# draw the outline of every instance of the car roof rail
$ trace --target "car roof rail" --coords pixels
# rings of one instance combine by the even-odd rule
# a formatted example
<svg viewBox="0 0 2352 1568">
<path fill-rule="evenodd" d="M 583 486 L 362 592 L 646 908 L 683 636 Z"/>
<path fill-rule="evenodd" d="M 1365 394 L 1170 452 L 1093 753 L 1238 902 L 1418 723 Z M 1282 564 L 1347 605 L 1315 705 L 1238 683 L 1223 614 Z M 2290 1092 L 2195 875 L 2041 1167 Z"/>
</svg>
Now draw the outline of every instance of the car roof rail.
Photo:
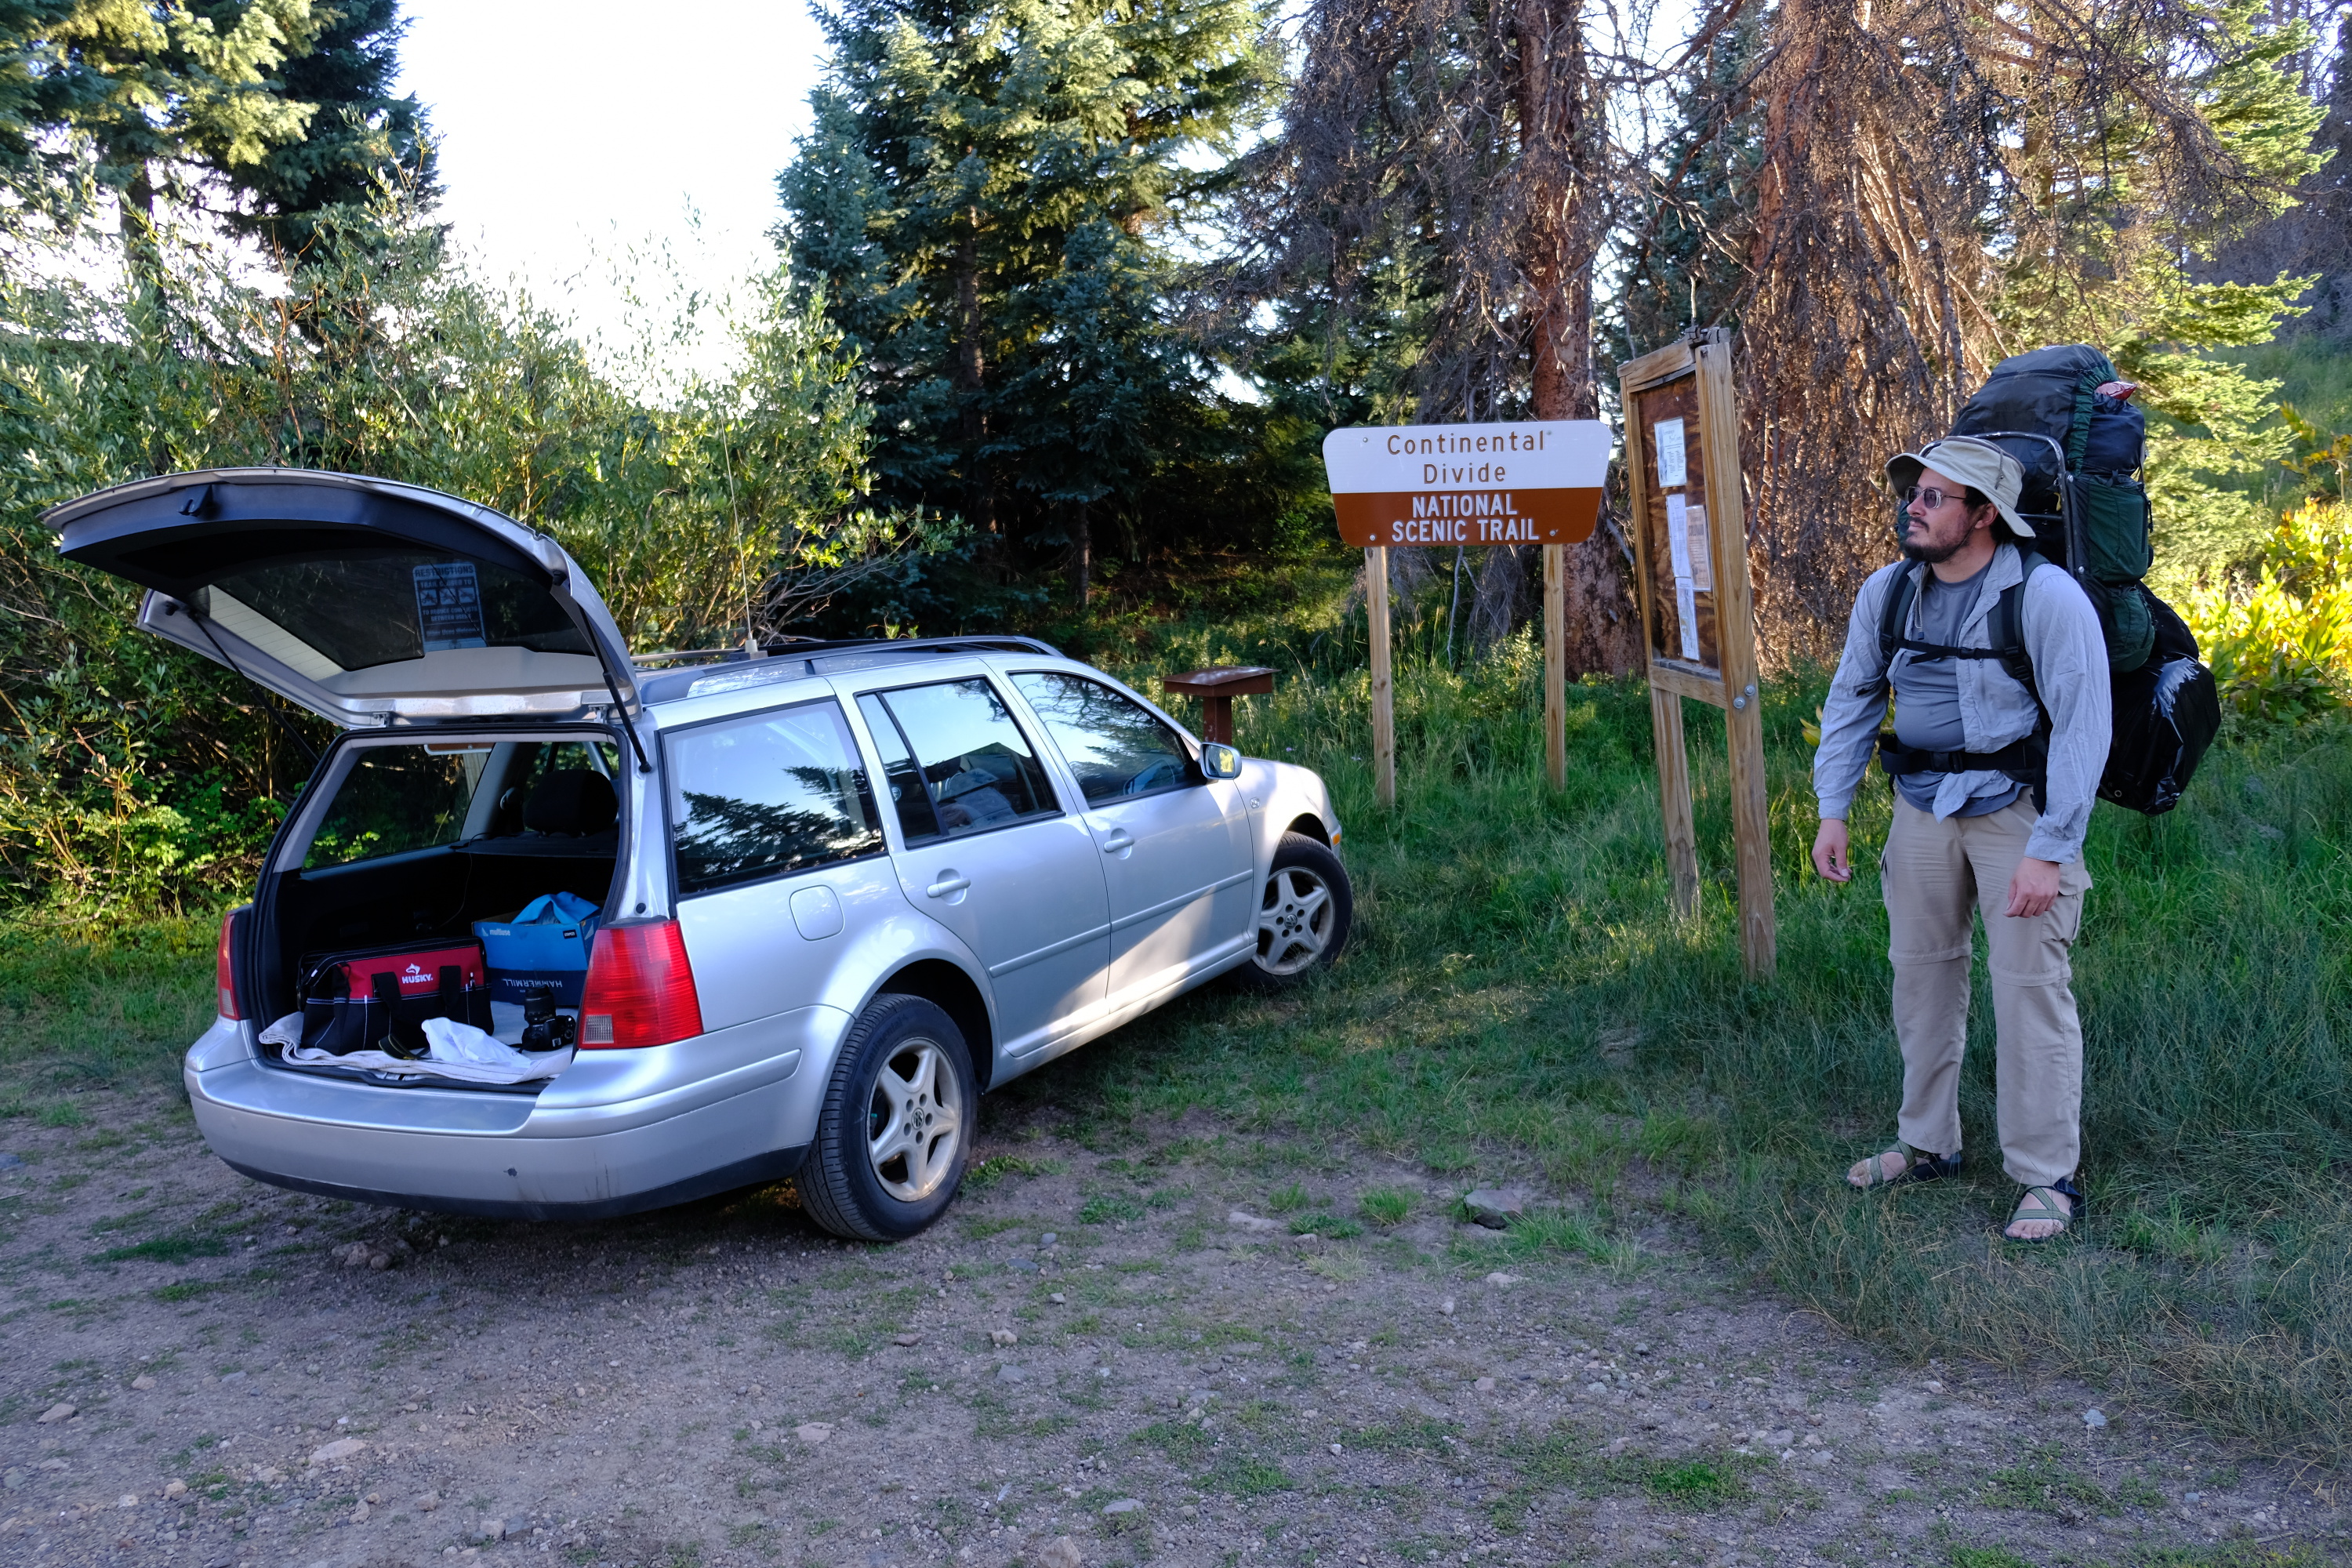
<svg viewBox="0 0 2352 1568">
<path fill-rule="evenodd" d="M 826 639 L 789 637 L 761 645 L 761 657 L 815 658 L 853 651 L 1013 652 L 1037 654 L 1053 658 L 1065 657 L 1059 649 L 1039 639 L 1021 636 L 982 635 L 933 637 Z M 740 646 L 634 655 L 631 662 L 642 668 L 707 659 L 723 663 L 747 661 L 751 655 Z"/>
</svg>

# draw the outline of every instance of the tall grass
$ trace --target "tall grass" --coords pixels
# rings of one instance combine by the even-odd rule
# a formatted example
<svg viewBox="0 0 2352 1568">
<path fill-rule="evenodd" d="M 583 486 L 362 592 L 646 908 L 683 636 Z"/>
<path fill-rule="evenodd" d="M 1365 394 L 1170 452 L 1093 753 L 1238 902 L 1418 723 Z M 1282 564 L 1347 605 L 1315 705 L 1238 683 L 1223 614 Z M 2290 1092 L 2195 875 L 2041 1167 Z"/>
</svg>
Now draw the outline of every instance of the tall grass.
<svg viewBox="0 0 2352 1568">
<path fill-rule="evenodd" d="M 2352 731 L 2335 724 L 2235 739 L 2210 757 L 2179 810 L 2153 820 L 2099 806 L 2085 854 L 2095 882 L 2074 968 L 2085 1023 L 2085 1219 L 2062 1242 L 2029 1248 L 1997 1237 L 2018 1190 L 2002 1176 L 1993 1115 L 1991 1011 L 1979 970 L 1962 1100 L 1970 1168 L 1962 1181 L 1864 1195 L 1843 1188 L 1844 1165 L 1891 1141 L 1900 1086 L 1874 856 L 1843 889 L 1813 879 L 1805 857 L 1816 822 L 1801 727 L 1822 697 L 1820 677 L 1779 682 L 1764 702 L 1780 951 L 1777 975 L 1753 984 L 1740 973 L 1721 720 L 1687 704 L 1703 885 L 1695 919 L 1670 917 L 1645 691 L 1632 682 L 1570 689 L 1569 786 L 1552 792 L 1541 773 L 1539 660 L 1524 643 L 1457 675 L 1425 661 L 1398 674 L 1400 807 L 1385 814 L 1370 799 L 1367 679 L 1300 655 L 1278 693 L 1240 705 L 1243 750 L 1318 767 L 1335 788 L 1358 898 L 1354 951 L 1322 984 L 1272 1005 L 1215 996 L 1158 1016 L 1030 1089 L 1088 1117 L 1155 1119 L 1195 1104 L 1269 1127 L 1344 1129 L 1349 1139 L 1469 1176 L 1532 1168 L 1612 1225 L 1680 1211 L 1790 1296 L 1901 1350 L 2073 1372 L 2267 1450 L 2337 1462 L 2352 1458 L 2352 1207 L 2343 1179 L 2352 1154 L 2346 933 L 2352 918 Z M 1882 784 L 1856 804 L 1857 846 L 1883 842 L 1892 799 Z"/>
</svg>

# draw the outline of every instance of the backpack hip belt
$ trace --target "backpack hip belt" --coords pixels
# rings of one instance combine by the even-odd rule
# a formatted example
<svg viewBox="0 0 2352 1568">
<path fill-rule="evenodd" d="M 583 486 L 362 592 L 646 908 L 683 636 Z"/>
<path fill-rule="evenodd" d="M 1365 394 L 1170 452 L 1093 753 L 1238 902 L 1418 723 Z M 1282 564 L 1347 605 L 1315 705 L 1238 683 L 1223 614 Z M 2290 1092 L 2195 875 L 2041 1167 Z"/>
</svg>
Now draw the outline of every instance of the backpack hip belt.
<svg viewBox="0 0 2352 1568">
<path fill-rule="evenodd" d="M 2031 735 L 1994 752 L 1941 751 L 1904 748 L 1895 734 L 1883 731 L 1877 738 L 1881 766 L 1892 777 L 1925 773 L 1999 772 L 2032 787 L 2039 798 L 2046 785 L 2048 735 L 2046 721 Z"/>
</svg>

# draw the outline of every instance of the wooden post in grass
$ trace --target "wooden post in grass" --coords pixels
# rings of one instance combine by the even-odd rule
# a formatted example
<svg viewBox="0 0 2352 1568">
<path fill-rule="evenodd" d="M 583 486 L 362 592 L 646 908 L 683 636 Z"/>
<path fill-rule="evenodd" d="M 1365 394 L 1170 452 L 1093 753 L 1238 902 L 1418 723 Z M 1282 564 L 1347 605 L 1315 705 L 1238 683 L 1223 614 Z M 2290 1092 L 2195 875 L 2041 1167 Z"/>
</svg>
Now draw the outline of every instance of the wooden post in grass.
<svg viewBox="0 0 2352 1568">
<path fill-rule="evenodd" d="M 1392 808 L 1396 803 L 1395 754 L 1388 556 L 1386 546 L 1375 546 L 1366 549 L 1370 648 L 1370 653 L 1376 800 L 1383 808 Z"/>
<path fill-rule="evenodd" d="M 1546 665 L 1544 704 L 1547 769 L 1554 788 L 1565 784 L 1565 546 L 1589 539 L 1597 522 L 1614 433 L 1600 421 L 1534 421 L 1504 424 L 1334 429 L 1323 444 L 1340 536 L 1366 549 L 1374 735 L 1375 791 L 1381 806 L 1394 806 L 1396 797 L 1393 700 L 1387 552 L 1390 546 L 1540 545 L 1544 547 Z"/>
<path fill-rule="evenodd" d="M 1544 674 L 1543 694 L 1547 772 L 1552 788 L 1565 787 L 1567 761 L 1565 730 L 1566 563 L 1564 544 L 1546 544 L 1542 549 L 1543 570 Z"/>
<path fill-rule="evenodd" d="M 1697 905 L 1698 876 L 1682 701 L 1687 697 L 1725 710 L 1743 963 L 1753 978 L 1771 974 L 1776 963 L 1776 936 L 1751 587 L 1746 551 L 1745 507 L 1728 330 L 1707 329 L 1620 366 L 1638 595 L 1645 641 L 1670 885 L 1676 914 L 1689 916 Z"/>
</svg>

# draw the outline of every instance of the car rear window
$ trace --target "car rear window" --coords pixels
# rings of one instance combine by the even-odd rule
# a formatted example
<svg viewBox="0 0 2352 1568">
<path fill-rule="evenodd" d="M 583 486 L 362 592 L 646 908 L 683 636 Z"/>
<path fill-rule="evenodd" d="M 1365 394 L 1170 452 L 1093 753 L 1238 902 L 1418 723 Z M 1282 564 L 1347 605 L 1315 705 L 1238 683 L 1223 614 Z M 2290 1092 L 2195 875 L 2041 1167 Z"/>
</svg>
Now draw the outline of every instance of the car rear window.
<svg viewBox="0 0 2352 1568">
<path fill-rule="evenodd" d="M 312 679 L 344 671 L 423 658 L 429 650 L 510 646 L 539 652 L 593 654 L 585 637 L 543 585 L 491 564 L 425 552 L 393 548 L 368 550 L 340 557 L 313 558 L 241 565 L 214 579 L 199 598 L 197 610 Z"/>
<path fill-rule="evenodd" d="M 678 891 L 689 895 L 880 852 L 883 841 L 871 788 L 838 703 L 826 700 L 688 730 L 665 739 Z"/>
</svg>

